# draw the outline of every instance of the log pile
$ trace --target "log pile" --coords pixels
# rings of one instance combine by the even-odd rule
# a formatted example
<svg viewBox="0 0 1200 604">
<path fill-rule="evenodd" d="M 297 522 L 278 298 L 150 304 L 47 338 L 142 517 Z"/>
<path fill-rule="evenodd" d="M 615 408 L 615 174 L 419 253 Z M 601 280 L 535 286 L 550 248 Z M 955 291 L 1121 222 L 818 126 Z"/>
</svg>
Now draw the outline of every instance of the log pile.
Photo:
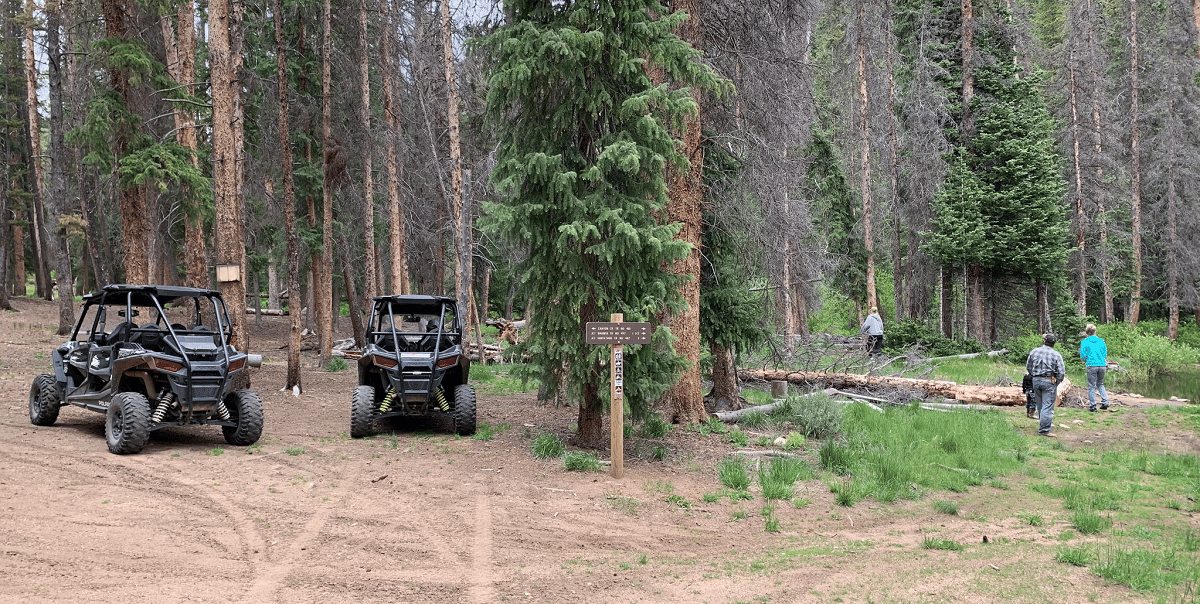
<svg viewBox="0 0 1200 604">
<path fill-rule="evenodd" d="M 997 386 L 961 385 L 951 381 L 939 380 L 924 380 L 891 376 L 881 376 L 835 373 L 754 369 L 743 369 L 738 371 L 739 379 L 767 381 L 780 380 L 803 385 L 816 385 L 841 389 L 854 388 L 880 390 L 905 390 L 921 392 L 926 396 L 957 400 L 963 403 L 975 403 L 1010 406 L 1025 404 L 1025 396 L 1019 386 Z M 1059 386 L 1057 404 L 1061 404 L 1064 393 L 1072 387 L 1068 378 Z"/>
</svg>

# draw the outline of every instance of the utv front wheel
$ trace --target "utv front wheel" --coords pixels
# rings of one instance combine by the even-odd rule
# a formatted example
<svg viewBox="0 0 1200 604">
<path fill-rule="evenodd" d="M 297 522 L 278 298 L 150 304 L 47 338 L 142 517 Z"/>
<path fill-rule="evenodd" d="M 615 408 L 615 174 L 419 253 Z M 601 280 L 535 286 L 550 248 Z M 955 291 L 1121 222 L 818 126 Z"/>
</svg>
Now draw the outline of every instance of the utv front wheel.
<svg viewBox="0 0 1200 604">
<path fill-rule="evenodd" d="M 469 436 L 476 433 L 476 394 L 472 385 L 462 384 L 456 387 L 454 391 L 454 408 L 453 413 L 456 433 L 463 436 Z"/>
<path fill-rule="evenodd" d="M 106 415 L 106 439 L 108 448 L 112 453 L 121 455 L 138 453 L 145 447 L 149 439 L 151 410 L 145 395 L 134 392 L 124 392 L 116 394 L 109 404 Z"/>
<path fill-rule="evenodd" d="M 36 377 L 31 387 L 29 398 L 29 414 L 31 423 L 40 426 L 49 426 L 54 424 L 58 417 L 61 406 L 61 399 L 54 376 L 49 374 L 41 374 Z"/>
<path fill-rule="evenodd" d="M 223 435 L 228 444 L 238 446 L 246 446 L 251 445 L 258 441 L 261 435 L 264 421 L 261 399 L 255 392 L 248 390 L 235 390 L 226 397 L 225 403 L 233 415 L 237 426 L 222 426 Z"/>
<path fill-rule="evenodd" d="M 356 386 L 352 396 L 351 428 L 350 432 L 351 438 L 363 438 L 369 434 L 372 424 L 372 419 L 375 390 L 374 386 Z"/>
</svg>

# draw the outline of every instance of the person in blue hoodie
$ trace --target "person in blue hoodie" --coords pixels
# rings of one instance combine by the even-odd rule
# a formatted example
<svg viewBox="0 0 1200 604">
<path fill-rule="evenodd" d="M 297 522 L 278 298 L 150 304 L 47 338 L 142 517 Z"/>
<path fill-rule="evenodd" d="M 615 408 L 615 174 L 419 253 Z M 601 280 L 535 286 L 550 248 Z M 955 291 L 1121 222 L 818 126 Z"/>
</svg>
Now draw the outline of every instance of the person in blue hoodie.
<svg viewBox="0 0 1200 604">
<path fill-rule="evenodd" d="M 1086 338 L 1080 342 L 1080 357 L 1085 361 L 1087 373 L 1087 388 L 1089 408 L 1089 412 L 1097 412 L 1095 393 L 1099 390 L 1100 402 L 1099 409 L 1108 409 L 1110 402 L 1104 383 L 1104 379 L 1107 365 L 1107 349 L 1105 341 L 1096 334 L 1096 325 L 1088 323 L 1085 328 Z"/>
</svg>

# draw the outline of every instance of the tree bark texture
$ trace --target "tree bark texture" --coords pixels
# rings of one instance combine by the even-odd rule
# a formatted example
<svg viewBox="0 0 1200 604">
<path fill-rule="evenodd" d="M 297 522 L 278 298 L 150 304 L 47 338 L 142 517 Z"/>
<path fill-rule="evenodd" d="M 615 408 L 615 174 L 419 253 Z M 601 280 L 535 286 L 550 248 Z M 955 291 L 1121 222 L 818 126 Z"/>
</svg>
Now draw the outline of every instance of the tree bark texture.
<svg viewBox="0 0 1200 604">
<path fill-rule="evenodd" d="M 322 113 L 323 171 L 324 177 L 322 219 L 323 236 L 320 263 L 321 280 L 314 288 L 319 340 L 319 357 L 322 367 L 332 359 L 333 329 L 332 299 L 333 295 L 332 275 L 333 271 L 332 239 L 333 223 L 333 178 L 335 151 L 331 131 L 331 65 L 332 59 L 331 0 L 325 0 L 323 4 L 322 65 Z"/>
<path fill-rule="evenodd" d="M 1136 325 L 1139 321 L 1142 281 L 1141 179 L 1142 175 L 1140 142 L 1141 130 L 1140 126 L 1139 53 L 1137 0 L 1130 0 L 1130 32 L 1128 37 L 1130 60 L 1129 68 L 1130 82 L 1130 118 L 1131 190 L 1131 227 L 1133 262 L 1132 271 L 1133 283 L 1130 296 L 1130 303 L 1126 321 L 1131 325 Z"/>
<path fill-rule="evenodd" d="M 398 146 L 401 140 L 401 122 L 395 96 L 395 87 L 393 72 L 393 30 L 397 8 L 397 0 L 388 0 L 381 50 L 382 82 L 387 130 L 385 139 L 387 174 L 387 202 L 389 227 L 391 294 L 410 294 L 409 271 L 407 262 L 406 203 L 401 194 L 401 164 L 399 159 Z"/>
<path fill-rule="evenodd" d="M 682 226 L 675 239 L 690 242 L 691 248 L 687 256 L 674 262 L 671 268 L 672 272 L 683 277 L 679 290 L 686 308 L 669 316 L 666 321 L 677 339 L 674 344 L 676 353 L 684 357 L 688 363 L 677 381 L 663 396 L 662 401 L 669 413 L 672 422 L 686 424 L 703 422 L 706 416 L 701 385 L 700 364 L 700 288 L 700 260 L 702 232 L 702 207 L 704 192 L 702 175 L 704 158 L 701 142 L 702 99 L 697 91 L 692 90 L 692 98 L 696 105 L 696 113 L 686 119 L 680 137 L 680 151 L 686 155 L 689 164 L 686 170 L 670 168 L 667 176 L 668 195 L 667 214 L 669 222 L 678 222 Z M 703 41 L 697 0 L 673 0 L 670 7 L 675 11 L 685 11 L 689 16 L 680 26 L 679 37 L 698 49 Z"/>
<path fill-rule="evenodd" d="M 864 230 L 863 241 L 866 254 L 866 290 L 867 294 L 866 307 L 873 307 L 878 305 L 875 280 L 875 257 L 873 223 L 874 219 L 874 210 L 872 189 L 870 129 L 869 120 L 869 89 L 868 85 L 865 10 L 865 2 L 858 2 L 856 15 L 857 41 L 858 107 L 858 120 L 860 175 L 860 193 L 863 211 L 863 224 Z"/>
<path fill-rule="evenodd" d="M 46 242 L 47 231 L 43 222 L 45 192 L 43 167 L 40 118 L 37 99 L 38 79 L 33 22 L 34 11 L 37 7 L 34 0 L 26 0 L 26 11 L 30 19 L 25 29 L 25 50 L 27 107 L 34 188 L 30 212 L 30 233 L 34 260 L 36 291 L 37 295 L 51 301 L 53 296 L 48 267 L 49 263 Z"/>
<path fill-rule="evenodd" d="M 245 233 L 244 204 L 239 186 L 240 180 L 238 162 L 241 146 L 235 122 L 238 118 L 242 84 L 238 80 L 238 69 L 241 63 L 237 29 L 241 27 L 242 0 L 217 0 L 210 5 L 209 20 L 210 31 L 209 46 L 212 68 L 214 204 L 216 212 L 217 260 L 218 265 L 234 265 L 238 267 L 239 279 L 217 283 L 228 306 L 239 308 L 245 305 L 247 269 L 244 259 L 245 251 Z M 233 345 L 245 351 L 247 343 L 245 313 L 234 312 L 229 314 L 233 333 Z"/>
<path fill-rule="evenodd" d="M 50 122 L 50 147 L 51 159 L 50 174 L 51 198 L 49 221 L 54 250 L 57 277 L 56 282 L 59 298 L 59 320 L 56 334 L 63 337 L 71 332 L 75 320 L 73 294 L 73 284 L 68 235 L 62 217 L 70 213 L 66 176 L 65 162 L 69 156 L 66 149 L 64 115 L 61 35 L 62 11 L 56 0 L 51 0 L 47 5 L 47 51 Z"/>
<path fill-rule="evenodd" d="M 283 33 L 284 27 L 282 5 L 282 0 L 273 0 L 275 31 L 277 93 L 279 105 L 278 121 L 281 171 L 284 199 L 284 223 L 286 246 L 286 276 L 289 310 L 289 335 L 285 389 L 297 392 L 303 390 L 301 370 L 302 322 L 299 270 L 300 243 L 296 227 L 296 200 L 292 164 L 292 156 L 290 136 L 290 121 L 289 80 L 287 74 L 287 50 Z"/>
<path fill-rule="evenodd" d="M 374 229 L 373 132 L 371 125 L 371 103 L 369 70 L 370 56 L 368 37 L 368 11 L 367 0 L 359 0 L 359 45 L 360 59 L 359 72 L 361 88 L 361 113 L 360 118 L 363 134 L 358 146 L 363 164 L 362 184 L 363 188 L 363 266 L 364 280 L 363 295 L 368 301 L 379 293 L 375 271 L 376 263 L 375 259 L 376 251 Z M 352 313 L 361 313 L 361 308 L 350 309 Z"/>
</svg>

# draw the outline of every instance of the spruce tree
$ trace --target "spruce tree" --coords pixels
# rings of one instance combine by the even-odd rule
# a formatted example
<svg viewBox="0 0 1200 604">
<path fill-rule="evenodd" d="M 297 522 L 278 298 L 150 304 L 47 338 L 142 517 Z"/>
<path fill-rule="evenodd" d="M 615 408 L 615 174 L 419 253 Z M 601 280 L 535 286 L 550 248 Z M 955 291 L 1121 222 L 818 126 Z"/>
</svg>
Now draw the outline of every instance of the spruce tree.
<svg viewBox="0 0 1200 604">
<path fill-rule="evenodd" d="M 687 166 L 667 128 L 697 110 L 687 85 L 716 86 L 716 75 L 696 61 L 698 53 L 672 33 L 684 17 L 651 0 L 624 0 L 602 3 L 515 0 L 504 3 L 509 22 L 478 42 L 490 58 L 487 109 L 499 140 L 492 180 L 501 200 L 486 207 L 486 225 L 501 236 L 526 243 L 529 255 L 518 271 L 533 310 L 530 338 L 522 346 L 530 360 L 525 375 L 542 380 L 547 392 L 565 384 L 569 393 L 580 398 L 578 444 L 601 447 L 608 347 L 584 344 L 584 323 L 608 320 L 611 313 L 623 313 L 626 321 L 649 321 L 666 309 L 679 311 L 678 280 L 665 267 L 688 252 L 688 244 L 673 240 L 679 226 L 665 223 L 662 210 L 667 200 L 664 173 L 668 164 Z M 636 417 L 673 382 L 683 363 L 672 350 L 669 330 L 656 325 L 653 344 L 625 349 L 625 402 Z M 655 87 L 647 71 L 657 69 L 667 83 Z"/>
</svg>

